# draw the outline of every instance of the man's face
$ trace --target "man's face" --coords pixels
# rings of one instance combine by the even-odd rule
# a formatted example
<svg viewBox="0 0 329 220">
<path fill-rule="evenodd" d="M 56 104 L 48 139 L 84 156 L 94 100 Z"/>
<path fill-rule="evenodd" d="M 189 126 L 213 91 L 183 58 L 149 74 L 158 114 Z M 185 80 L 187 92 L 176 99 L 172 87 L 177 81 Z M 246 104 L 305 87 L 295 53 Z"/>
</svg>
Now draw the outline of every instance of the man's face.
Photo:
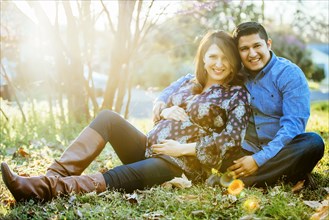
<svg viewBox="0 0 329 220">
<path fill-rule="evenodd" d="M 269 61 L 271 57 L 270 52 L 271 47 L 271 43 L 272 43 L 270 39 L 266 42 L 264 39 L 260 38 L 259 34 L 257 33 L 258 34 L 253 34 L 240 37 L 238 44 L 239 53 L 243 64 L 245 68 L 247 68 L 252 74 L 256 74 L 262 70 Z"/>
</svg>

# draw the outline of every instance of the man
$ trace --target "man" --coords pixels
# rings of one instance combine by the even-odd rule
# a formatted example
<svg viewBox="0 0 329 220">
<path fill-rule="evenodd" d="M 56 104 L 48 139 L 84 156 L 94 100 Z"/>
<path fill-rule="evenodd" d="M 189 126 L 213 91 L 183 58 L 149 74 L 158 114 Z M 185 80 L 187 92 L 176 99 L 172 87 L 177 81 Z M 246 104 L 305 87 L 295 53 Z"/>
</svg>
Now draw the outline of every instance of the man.
<svg viewBox="0 0 329 220">
<path fill-rule="evenodd" d="M 242 179 L 247 186 L 256 186 L 273 185 L 279 178 L 286 177 L 286 180 L 295 183 L 301 180 L 309 180 L 309 175 L 319 160 L 323 157 L 324 151 L 324 144 L 322 138 L 314 132 L 305 133 L 305 129 L 310 113 L 310 94 L 307 82 L 304 74 L 300 68 L 285 58 L 277 57 L 271 49 L 272 40 L 268 38 L 267 32 L 262 25 L 256 22 L 246 22 L 237 26 L 233 32 L 233 36 L 237 45 L 243 65 L 244 66 L 241 71 L 247 78 L 245 85 L 249 92 L 251 97 L 250 103 L 253 111 L 249 123 L 245 139 L 242 146 L 246 155 L 234 161 L 228 170 L 234 172 L 236 177 Z M 175 82 L 162 92 L 156 101 L 154 107 L 154 119 L 157 120 L 161 112 L 169 95 L 178 88 L 184 81 L 192 78 L 193 76 L 189 74 Z"/>
</svg>

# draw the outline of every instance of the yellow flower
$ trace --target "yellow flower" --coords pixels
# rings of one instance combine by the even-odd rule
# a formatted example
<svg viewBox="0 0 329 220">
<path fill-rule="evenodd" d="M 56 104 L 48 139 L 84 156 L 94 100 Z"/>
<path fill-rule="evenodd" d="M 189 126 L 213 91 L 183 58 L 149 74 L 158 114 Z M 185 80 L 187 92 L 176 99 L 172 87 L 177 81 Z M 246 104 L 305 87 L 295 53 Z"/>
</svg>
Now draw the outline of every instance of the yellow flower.
<svg viewBox="0 0 329 220">
<path fill-rule="evenodd" d="M 227 190 L 229 194 L 233 195 L 237 195 L 241 193 L 241 192 L 244 188 L 244 184 L 242 180 L 236 179 L 232 181 L 228 187 L 229 188 Z"/>
<path fill-rule="evenodd" d="M 243 204 L 243 209 L 245 210 L 249 213 L 253 213 L 257 210 L 258 210 L 260 206 L 259 203 L 259 199 L 255 197 L 250 197 L 252 198 L 248 198 Z"/>
<path fill-rule="evenodd" d="M 219 171 L 217 169 L 213 168 L 212 167 L 211 172 L 213 175 L 219 175 Z"/>
</svg>

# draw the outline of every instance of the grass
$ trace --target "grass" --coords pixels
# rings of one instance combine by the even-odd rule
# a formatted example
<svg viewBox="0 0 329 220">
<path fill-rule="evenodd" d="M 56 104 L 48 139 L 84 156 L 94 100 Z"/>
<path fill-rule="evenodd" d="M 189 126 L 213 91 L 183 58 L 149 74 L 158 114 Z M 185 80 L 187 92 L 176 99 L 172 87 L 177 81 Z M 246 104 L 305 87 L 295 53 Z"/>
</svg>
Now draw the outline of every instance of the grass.
<svg viewBox="0 0 329 220">
<path fill-rule="evenodd" d="M 315 168 L 314 173 L 318 187 L 315 191 L 305 188 L 298 193 L 292 193 L 292 185 L 280 183 L 273 187 L 263 189 L 259 188 L 244 189 L 240 195 L 234 196 L 227 194 L 226 189 L 219 187 L 210 188 L 202 184 L 198 184 L 186 189 L 168 189 L 158 186 L 147 190 L 137 191 L 133 194 L 134 199 L 128 199 L 129 195 L 113 191 L 107 191 L 98 195 L 91 193 L 83 195 L 73 195 L 55 199 L 50 202 L 41 205 L 31 200 L 24 203 L 14 204 L 12 197 L 1 179 L 0 184 L 0 219 L 249 219 L 309 219 L 315 210 L 304 204 L 304 200 L 323 201 L 328 194 L 325 188 L 329 186 L 329 152 L 328 148 L 329 126 L 329 102 L 312 103 L 312 113 L 307 127 L 307 131 L 314 131 L 322 135 L 326 144 L 325 155 Z M 78 124 L 65 122 L 59 118 L 56 111 L 54 117 L 50 117 L 47 113 L 47 107 L 43 102 L 35 103 L 33 108 L 28 104 L 23 107 L 28 119 L 24 124 L 17 109 L 1 101 L 1 108 L 8 114 L 9 122 L 0 114 L 0 133 L 1 137 L 0 146 L 0 161 L 6 161 L 15 172 L 22 174 L 38 175 L 44 173 L 54 158 L 58 158 L 68 144 L 81 130 L 88 122 Z M 89 173 L 111 167 L 120 163 L 110 146 L 107 146 L 100 156 L 88 167 L 85 173 Z M 244 207 L 244 202 L 250 198 L 257 198 L 260 206 L 254 213 L 250 213 Z M 145 132 L 152 126 L 151 121 L 132 119 L 132 123 Z M 21 147 L 25 153 L 29 153 L 29 157 L 24 157 L 16 151 Z"/>
</svg>

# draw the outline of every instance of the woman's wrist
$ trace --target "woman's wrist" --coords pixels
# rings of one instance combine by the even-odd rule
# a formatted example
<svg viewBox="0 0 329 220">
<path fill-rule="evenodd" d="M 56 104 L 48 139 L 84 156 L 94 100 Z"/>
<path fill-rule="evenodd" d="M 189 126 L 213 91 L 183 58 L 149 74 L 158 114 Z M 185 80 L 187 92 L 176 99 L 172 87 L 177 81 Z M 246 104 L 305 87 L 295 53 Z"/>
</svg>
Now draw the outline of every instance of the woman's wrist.
<svg viewBox="0 0 329 220">
<path fill-rule="evenodd" d="M 196 156 L 196 143 L 186 143 L 188 144 L 183 144 L 182 156 Z"/>
</svg>

